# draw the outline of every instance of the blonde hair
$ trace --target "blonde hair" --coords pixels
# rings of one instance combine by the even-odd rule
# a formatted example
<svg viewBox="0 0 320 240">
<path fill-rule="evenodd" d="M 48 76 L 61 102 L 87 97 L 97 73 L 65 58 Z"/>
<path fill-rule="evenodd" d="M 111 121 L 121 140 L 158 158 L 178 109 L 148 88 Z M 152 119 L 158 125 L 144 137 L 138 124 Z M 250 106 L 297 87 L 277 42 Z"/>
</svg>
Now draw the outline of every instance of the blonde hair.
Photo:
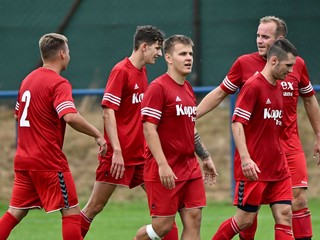
<svg viewBox="0 0 320 240">
<path fill-rule="evenodd" d="M 65 49 L 66 44 L 68 43 L 68 39 L 63 35 L 55 33 L 49 33 L 42 36 L 39 41 L 39 47 L 42 59 L 44 59 L 45 60 L 54 58 L 59 50 Z"/>
<path fill-rule="evenodd" d="M 277 37 L 281 36 L 286 37 L 286 35 L 288 30 L 286 24 L 284 20 L 278 17 L 274 16 L 266 16 L 260 19 L 260 24 L 262 23 L 266 23 L 273 22 L 275 23 L 277 27 L 276 28 L 276 37 Z"/>
</svg>

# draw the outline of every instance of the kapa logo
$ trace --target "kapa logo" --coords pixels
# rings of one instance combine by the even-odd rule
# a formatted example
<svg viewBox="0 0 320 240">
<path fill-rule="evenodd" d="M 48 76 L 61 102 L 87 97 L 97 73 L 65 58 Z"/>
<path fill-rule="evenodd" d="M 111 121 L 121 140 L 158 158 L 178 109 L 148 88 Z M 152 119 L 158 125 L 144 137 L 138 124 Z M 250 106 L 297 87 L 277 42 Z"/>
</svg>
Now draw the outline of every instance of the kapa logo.
<svg viewBox="0 0 320 240">
<path fill-rule="evenodd" d="M 182 104 L 176 105 L 176 110 L 177 116 L 184 115 L 188 115 L 188 117 L 190 117 L 196 115 L 196 107 L 194 106 L 182 106 Z"/>
<path fill-rule="evenodd" d="M 141 102 L 143 98 L 144 94 L 145 93 L 138 94 L 140 93 L 134 93 L 132 96 L 132 104 L 136 104 Z"/>
<path fill-rule="evenodd" d="M 269 108 L 265 108 L 264 111 L 264 119 L 272 119 L 274 120 L 276 125 L 282 126 L 282 122 L 281 119 L 283 115 L 283 111 L 281 110 L 274 110 Z"/>
<path fill-rule="evenodd" d="M 281 110 L 276 110 L 269 108 L 265 108 L 264 111 L 264 119 L 269 119 L 271 118 L 275 120 L 280 119 L 281 119 L 283 115 L 283 111 Z"/>
</svg>

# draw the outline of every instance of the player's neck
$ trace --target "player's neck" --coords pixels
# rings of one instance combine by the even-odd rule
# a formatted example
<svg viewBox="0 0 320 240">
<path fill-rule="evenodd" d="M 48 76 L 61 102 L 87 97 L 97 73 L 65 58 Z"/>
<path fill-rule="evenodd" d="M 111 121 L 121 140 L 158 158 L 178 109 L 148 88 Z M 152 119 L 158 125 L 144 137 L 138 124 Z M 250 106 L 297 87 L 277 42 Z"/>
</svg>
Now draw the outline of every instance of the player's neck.
<svg viewBox="0 0 320 240">
<path fill-rule="evenodd" d="M 61 70 L 61 66 L 60 68 L 58 65 L 50 63 L 44 63 L 42 67 L 48 69 L 49 69 L 57 73 L 58 74 L 60 74 Z"/>
<path fill-rule="evenodd" d="M 261 73 L 264 77 L 270 84 L 274 86 L 275 84 L 276 86 L 276 83 L 277 79 L 275 78 L 274 77 L 271 71 L 266 70 L 266 68 L 262 70 Z"/>
<path fill-rule="evenodd" d="M 141 55 L 136 51 L 134 51 L 129 58 L 130 61 L 137 69 L 141 70 L 143 66 L 147 65 L 146 64 L 144 60 L 143 61 L 143 56 L 139 56 Z"/>
<path fill-rule="evenodd" d="M 177 84 L 182 85 L 183 85 L 185 80 L 185 76 L 181 76 L 183 75 L 177 73 L 173 71 L 168 70 L 167 73 Z"/>
</svg>

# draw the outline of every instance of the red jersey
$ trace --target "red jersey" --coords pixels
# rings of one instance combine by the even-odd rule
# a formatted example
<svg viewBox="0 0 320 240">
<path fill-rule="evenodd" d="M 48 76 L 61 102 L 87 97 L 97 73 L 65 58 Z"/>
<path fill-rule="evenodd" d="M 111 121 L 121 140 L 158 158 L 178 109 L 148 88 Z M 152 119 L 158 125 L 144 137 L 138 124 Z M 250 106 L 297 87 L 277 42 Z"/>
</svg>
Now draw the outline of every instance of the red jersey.
<svg viewBox="0 0 320 240">
<path fill-rule="evenodd" d="M 283 120 L 283 133 L 281 136 L 281 142 L 283 147 L 286 154 L 293 154 L 299 152 L 303 152 L 303 150 L 298 131 L 297 114 L 298 97 L 309 97 L 315 94 L 315 92 L 312 86 L 310 81 L 305 63 L 302 58 L 297 57 L 296 62 L 293 67 L 293 72 L 288 75 L 281 83 L 283 91 L 283 96 L 284 108 L 285 112 Z"/>
<path fill-rule="evenodd" d="M 229 71 L 229 72 L 223 81 L 220 85 L 220 86 L 226 93 L 230 94 L 234 94 L 238 89 L 242 87 L 247 80 L 256 73 L 261 72 L 266 64 L 266 60 L 261 57 L 257 52 L 253 53 L 240 56 L 234 63 Z"/>
<path fill-rule="evenodd" d="M 64 78 L 52 70 L 41 67 L 30 73 L 22 82 L 18 94 L 15 113 L 18 117 L 18 138 L 17 149 L 14 160 L 14 170 L 54 171 L 68 171 L 69 168 L 66 157 L 62 151 L 66 124 L 62 117 L 68 113 L 77 113 L 72 96 L 72 88 L 70 83 Z"/>
<path fill-rule="evenodd" d="M 177 177 L 177 181 L 182 181 L 194 178 L 201 177 L 201 170 L 198 161 L 195 156 L 194 151 L 194 131 L 196 115 L 196 101 L 192 87 L 186 80 L 182 86 L 177 83 L 167 74 L 164 74 L 153 81 L 149 86 L 142 102 L 142 121 L 147 121 L 157 125 L 157 130 L 165 157 L 168 163 Z M 145 181 L 160 181 L 158 170 L 158 166 L 148 147 L 144 175 Z"/>
<path fill-rule="evenodd" d="M 289 177 L 288 169 L 285 155 L 280 144 L 280 132 L 282 123 L 283 109 L 282 91 L 279 80 L 275 86 L 273 86 L 267 81 L 262 74 L 259 73 L 248 80 L 244 85 L 239 94 L 234 112 L 232 121 L 243 123 L 247 147 L 252 160 L 255 161 L 262 173 L 258 173 L 259 181 L 277 181 Z M 249 181 L 244 176 L 242 172 L 241 161 L 238 151 L 236 149 L 234 162 L 235 176 L 235 180 L 244 181 Z"/>
<path fill-rule="evenodd" d="M 293 72 L 288 74 L 286 78 L 281 83 L 283 91 L 284 113 L 282 121 L 283 123 L 283 134 L 281 134 L 281 142 L 286 154 L 294 153 L 303 151 L 299 136 L 297 122 L 297 107 L 299 95 L 303 97 L 308 97 L 314 95 L 315 93 L 311 84 L 305 63 L 303 59 L 297 56 L 296 61 L 293 67 Z M 243 55 L 238 58 L 232 66 L 229 72 L 223 81 L 220 86 L 226 93 L 233 94 L 240 88 L 241 88 L 248 78 L 257 73 L 262 71 L 267 61 L 259 55 L 258 52 Z"/>
<path fill-rule="evenodd" d="M 147 76 L 145 66 L 140 70 L 135 67 L 127 57 L 125 59 L 116 64 L 110 73 L 103 97 L 101 105 L 108 108 L 115 110 L 115 115 L 117 126 L 117 132 L 122 151 L 125 166 L 143 164 L 145 160 L 145 153 L 146 145 L 143 133 L 143 127 L 141 121 L 141 102 L 145 91 L 148 85 Z M 112 161 L 113 150 L 109 139 L 105 129 L 104 130 L 104 136 L 107 142 L 108 148 L 105 158 L 99 155 L 99 160 L 105 161 L 103 160 Z"/>
</svg>

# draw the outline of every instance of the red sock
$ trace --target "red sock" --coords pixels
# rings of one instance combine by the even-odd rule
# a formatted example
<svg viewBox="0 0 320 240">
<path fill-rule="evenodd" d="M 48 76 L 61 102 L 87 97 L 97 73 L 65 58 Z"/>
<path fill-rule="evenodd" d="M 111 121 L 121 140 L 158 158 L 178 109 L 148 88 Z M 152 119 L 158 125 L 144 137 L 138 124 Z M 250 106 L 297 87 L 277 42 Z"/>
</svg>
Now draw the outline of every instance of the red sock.
<svg viewBox="0 0 320 240">
<path fill-rule="evenodd" d="M 305 208 L 300 210 L 292 212 L 292 224 L 293 234 L 296 240 L 297 239 L 301 238 L 304 239 L 311 238 L 313 234 L 312 233 L 311 213 L 310 212 L 308 208 Z"/>
<path fill-rule="evenodd" d="M 178 240 L 179 238 L 178 233 L 178 229 L 175 221 L 174 224 L 172 228 L 169 233 L 166 234 L 163 238 L 163 240 Z"/>
<path fill-rule="evenodd" d="M 8 212 L 7 212 L 1 217 L 0 222 L 0 240 L 6 240 L 10 234 L 10 233 L 12 230 L 19 222 L 13 215 Z"/>
<path fill-rule="evenodd" d="M 229 240 L 233 238 L 240 230 L 235 221 L 234 218 L 230 218 L 222 223 L 219 228 L 218 230 L 213 237 L 212 240 Z"/>
<path fill-rule="evenodd" d="M 83 239 L 81 235 L 81 219 L 80 214 L 76 214 L 74 215 L 63 216 L 62 219 L 62 231 L 63 239 L 66 240 L 81 240 Z"/>
<path fill-rule="evenodd" d="M 257 216 L 258 216 L 257 214 L 253 222 L 253 223 L 250 227 L 240 231 L 239 236 L 241 240 L 253 240 L 256 232 L 257 226 Z"/>
<path fill-rule="evenodd" d="M 291 226 L 284 225 L 280 224 L 275 224 L 275 240 L 294 240 Z"/>
<path fill-rule="evenodd" d="M 80 213 L 81 217 L 81 234 L 84 239 L 86 235 L 89 230 L 91 224 L 93 220 L 94 219 L 92 219 L 88 217 L 81 211 Z"/>
</svg>

